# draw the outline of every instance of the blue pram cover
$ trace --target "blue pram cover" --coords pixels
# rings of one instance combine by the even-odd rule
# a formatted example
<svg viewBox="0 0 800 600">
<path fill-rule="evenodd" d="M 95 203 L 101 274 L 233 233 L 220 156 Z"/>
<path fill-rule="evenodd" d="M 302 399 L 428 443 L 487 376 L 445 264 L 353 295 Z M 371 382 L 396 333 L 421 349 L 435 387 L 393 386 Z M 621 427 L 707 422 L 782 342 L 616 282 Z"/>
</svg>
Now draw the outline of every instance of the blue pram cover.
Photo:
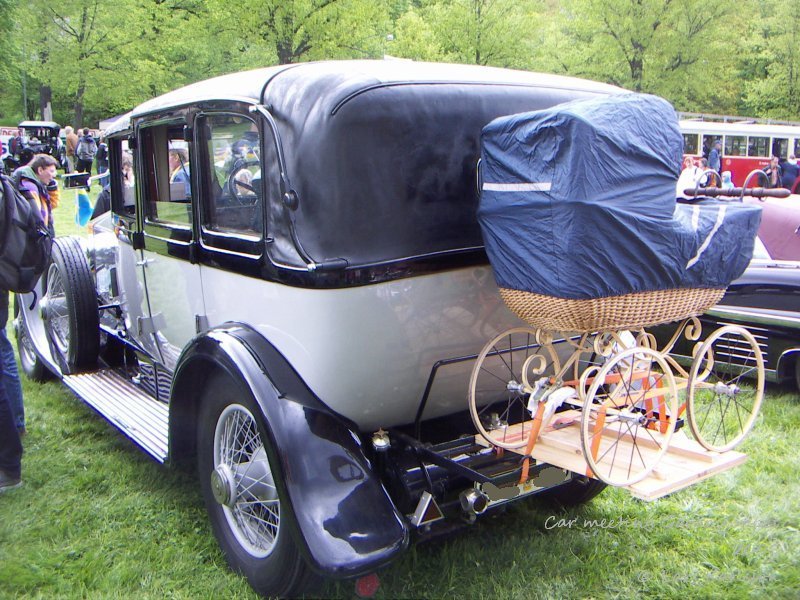
<svg viewBox="0 0 800 600">
<path fill-rule="evenodd" d="M 489 259 L 500 287 L 569 299 L 587 299 L 674 288 L 722 288 L 741 275 L 750 260 L 760 219 L 760 208 L 739 203 L 706 199 L 687 205 L 676 203 L 675 189 L 683 152 L 683 141 L 675 111 L 669 103 L 658 97 L 640 94 L 622 94 L 595 99 L 571 102 L 544 110 L 498 118 L 483 128 L 481 159 L 482 187 L 478 215 Z"/>
</svg>

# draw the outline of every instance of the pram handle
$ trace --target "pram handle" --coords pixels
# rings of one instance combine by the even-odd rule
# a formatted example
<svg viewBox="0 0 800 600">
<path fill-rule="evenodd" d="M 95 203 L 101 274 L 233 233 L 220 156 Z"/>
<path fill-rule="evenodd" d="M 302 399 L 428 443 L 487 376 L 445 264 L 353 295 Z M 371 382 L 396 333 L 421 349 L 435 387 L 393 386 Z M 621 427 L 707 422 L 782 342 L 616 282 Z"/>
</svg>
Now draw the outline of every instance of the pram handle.
<svg viewBox="0 0 800 600">
<path fill-rule="evenodd" d="M 769 197 L 780 198 L 785 198 L 791 195 L 790 189 L 782 188 L 766 188 L 762 187 L 746 188 L 738 187 L 726 189 L 714 187 L 702 187 L 698 188 L 688 188 L 683 191 L 685 195 L 691 197 L 697 196 L 714 197 L 735 197 L 744 195 L 759 198 Z"/>
</svg>

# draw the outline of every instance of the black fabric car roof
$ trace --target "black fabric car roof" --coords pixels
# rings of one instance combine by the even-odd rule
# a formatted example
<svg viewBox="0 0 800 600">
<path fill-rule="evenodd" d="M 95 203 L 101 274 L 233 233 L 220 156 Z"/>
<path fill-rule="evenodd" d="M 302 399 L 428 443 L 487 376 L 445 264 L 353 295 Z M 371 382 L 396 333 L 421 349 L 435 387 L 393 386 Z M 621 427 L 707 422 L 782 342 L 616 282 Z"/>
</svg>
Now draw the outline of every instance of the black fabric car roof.
<svg viewBox="0 0 800 600">
<path fill-rule="evenodd" d="M 573 78 L 486 67 L 404 61 L 335 61 L 274 67 L 224 76 L 190 85 L 140 105 L 131 113 L 132 118 L 203 101 L 225 100 L 263 103 L 274 117 L 282 140 L 290 183 L 299 196 L 299 208 L 292 214 L 281 205 L 280 195 L 273 192 L 269 234 L 275 241 L 270 250 L 278 263 L 305 267 L 293 244 L 289 221 L 293 218 L 298 238 L 313 262 L 344 261 L 351 267 L 377 264 L 483 246 L 475 215 L 477 204 L 476 165 L 479 155 L 479 138 L 482 127 L 498 116 L 543 108 L 577 98 L 620 92 L 620 88 Z"/>
</svg>

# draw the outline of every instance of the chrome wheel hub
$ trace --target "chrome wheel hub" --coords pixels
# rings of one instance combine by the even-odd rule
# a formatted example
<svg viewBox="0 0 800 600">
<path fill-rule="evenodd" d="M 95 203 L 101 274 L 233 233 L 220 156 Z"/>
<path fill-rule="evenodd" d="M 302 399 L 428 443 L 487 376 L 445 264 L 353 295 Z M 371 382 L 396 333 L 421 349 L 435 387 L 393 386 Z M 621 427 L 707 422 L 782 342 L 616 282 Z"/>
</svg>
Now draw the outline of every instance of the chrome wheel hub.
<svg viewBox="0 0 800 600">
<path fill-rule="evenodd" d="M 230 468 L 226 465 L 220 465 L 211 473 L 211 487 L 214 498 L 219 504 L 229 507 L 233 507 L 236 497 L 236 483 Z"/>
</svg>

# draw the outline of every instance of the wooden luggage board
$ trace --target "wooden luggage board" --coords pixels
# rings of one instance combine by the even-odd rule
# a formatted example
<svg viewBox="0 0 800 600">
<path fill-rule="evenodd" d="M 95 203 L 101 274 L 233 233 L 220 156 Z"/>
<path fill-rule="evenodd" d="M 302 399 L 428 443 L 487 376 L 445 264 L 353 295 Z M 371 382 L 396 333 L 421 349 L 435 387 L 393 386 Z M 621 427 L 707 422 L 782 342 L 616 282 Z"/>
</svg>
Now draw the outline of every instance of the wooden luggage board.
<svg viewBox="0 0 800 600">
<path fill-rule="evenodd" d="M 680 430 L 672 435 L 668 450 L 651 474 L 643 480 L 627 487 L 633 496 L 646 501 L 651 501 L 692 485 L 699 481 L 732 468 L 744 462 L 748 456 L 736 451 L 717 453 L 708 451 Z M 583 457 L 580 440 L 580 411 L 568 411 L 557 414 L 552 423 L 544 429 L 530 454 L 537 462 L 546 463 L 578 473 L 587 474 L 588 465 Z M 503 439 L 507 441 L 513 439 L 521 425 L 514 425 L 506 430 Z M 488 442 L 480 435 L 476 435 L 476 443 L 489 446 Z M 526 449 L 523 445 L 520 449 L 507 451 L 524 454 Z M 639 452 L 654 451 L 640 445 Z"/>
</svg>

